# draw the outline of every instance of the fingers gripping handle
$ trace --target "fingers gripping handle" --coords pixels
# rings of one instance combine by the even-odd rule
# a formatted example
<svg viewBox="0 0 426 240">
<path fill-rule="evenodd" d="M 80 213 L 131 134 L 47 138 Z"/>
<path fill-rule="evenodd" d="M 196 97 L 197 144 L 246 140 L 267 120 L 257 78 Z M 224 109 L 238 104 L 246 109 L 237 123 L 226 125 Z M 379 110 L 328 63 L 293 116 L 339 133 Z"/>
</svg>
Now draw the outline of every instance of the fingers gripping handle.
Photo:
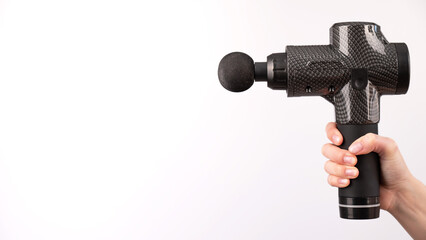
<svg viewBox="0 0 426 240">
<path fill-rule="evenodd" d="M 373 219 L 379 217 L 380 207 L 380 185 L 379 181 L 380 177 L 380 163 L 378 153 L 373 152 L 365 155 L 357 155 L 358 162 L 356 166 L 359 170 L 359 175 L 356 179 L 352 179 L 350 185 L 345 188 L 339 188 L 339 201 L 340 217 L 347 219 Z M 358 138 L 368 133 L 378 133 L 378 128 L 377 124 L 353 125 L 349 125 L 337 124 L 337 127 L 343 136 L 343 143 L 340 147 L 343 149 L 347 149 Z"/>
</svg>

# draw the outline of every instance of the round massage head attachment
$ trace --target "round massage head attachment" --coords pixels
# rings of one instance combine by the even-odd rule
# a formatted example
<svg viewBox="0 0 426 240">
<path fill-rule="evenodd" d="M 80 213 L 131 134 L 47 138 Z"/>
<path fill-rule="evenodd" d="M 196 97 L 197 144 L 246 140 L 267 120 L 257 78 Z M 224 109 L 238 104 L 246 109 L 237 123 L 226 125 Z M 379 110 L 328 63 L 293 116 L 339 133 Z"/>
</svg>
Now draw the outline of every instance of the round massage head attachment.
<svg viewBox="0 0 426 240">
<path fill-rule="evenodd" d="M 248 89 L 253 85 L 255 77 L 255 66 L 254 62 L 252 58 L 246 54 L 241 52 L 233 52 L 223 57 L 219 64 L 218 73 L 219 80 L 222 86 L 226 89 L 233 92 L 240 92 L 244 91 Z"/>
</svg>

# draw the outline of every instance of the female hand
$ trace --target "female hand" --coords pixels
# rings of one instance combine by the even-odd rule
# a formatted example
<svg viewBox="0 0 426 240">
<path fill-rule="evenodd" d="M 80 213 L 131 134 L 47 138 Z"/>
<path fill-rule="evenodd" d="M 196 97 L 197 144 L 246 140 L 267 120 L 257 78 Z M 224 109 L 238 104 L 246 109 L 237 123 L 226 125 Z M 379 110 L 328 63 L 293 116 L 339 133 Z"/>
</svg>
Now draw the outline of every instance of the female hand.
<svg viewBox="0 0 426 240">
<path fill-rule="evenodd" d="M 359 173 L 356 167 L 357 159 L 356 155 L 361 155 L 375 152 L 379 154 L 381 166 L 380 193 L 380 204 L 381 208 L 391 213 L 400 223 L 411 236 L 414 239 L 426 239 L 426 186 L 412 175 L 408 169 L 395 141 L 389 138 L 370 133 L 363 136 L 356 140 L 350 145 L 348 150 L 341 149 L 337 146 L 341 145 L 343 141 L 343 137 L 336 127 L 336 123 L 328 123 L 326 127 L 327 136 L 333 144 L 325 144 L 322 149 L 322 154 L 329 159 L 325 164 L 325 171 L 329 174 L 328 181 L 330 185 L 342 188 L 346 187 L 350 184 L 350 180 L 356 178 Z"/>
<path fill-rule="evenodd" d="M 356 155 L 360 155 L 367 154 L 371 152 L 379 153 L 381 165 L 381 175 L 380 198 L 381 208 L 390 211 L 394 205 L 395 194 L 404 189 L 412 177 L 407 167 L 395 141 L 389 138 L 370 133 L 358 139 L 350 145 L 349 150 L 340 149 L 338 146 L 342 144 L 344 138 L 336 127 L 336 123 L 332 122 L 327 124 L 326 129 L 327 136 L 332 143 L 325 144 L 322 149 L 322 154 L 329 159 L 325 164 L 325 171 L 329 174 L 328 181 L 330 185 L 341 188 L 347 187 L 350 184 L 350 180 L 356 178 L 359 174 L 358 170 L 356 167 L 357 159 Z"/>
</svg>

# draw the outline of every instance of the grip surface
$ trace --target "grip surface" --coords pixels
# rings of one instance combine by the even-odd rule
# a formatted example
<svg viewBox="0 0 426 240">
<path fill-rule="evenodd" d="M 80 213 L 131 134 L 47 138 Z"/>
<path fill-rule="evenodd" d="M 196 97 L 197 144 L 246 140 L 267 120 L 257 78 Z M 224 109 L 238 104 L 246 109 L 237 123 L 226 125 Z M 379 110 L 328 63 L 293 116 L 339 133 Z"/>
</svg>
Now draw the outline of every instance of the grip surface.
<svg viewBox="0 0 426 240">
<path fill-rule="evenodd" d="M 372 153 L 357 156 L 358 162 L 356 166 L 359 170 L 359 175 L 356 179 L 352 179 L 349 186 L 345 188 L 339 188 L 339 203 L 340 217 L 347 219 L 373 219 L 379 217 L 380 209 L 380 181 L 380 161 L 377 153 L 372 152 Z M 337 124 L 337 127 L 343 136 L 343 143 L 340 147 L 343 149 L 347 149 L 358 138 L 368 133 L 378 133 L 378 128 L 377 124 L 353 125 L 349 125 Z"/>
</svg>

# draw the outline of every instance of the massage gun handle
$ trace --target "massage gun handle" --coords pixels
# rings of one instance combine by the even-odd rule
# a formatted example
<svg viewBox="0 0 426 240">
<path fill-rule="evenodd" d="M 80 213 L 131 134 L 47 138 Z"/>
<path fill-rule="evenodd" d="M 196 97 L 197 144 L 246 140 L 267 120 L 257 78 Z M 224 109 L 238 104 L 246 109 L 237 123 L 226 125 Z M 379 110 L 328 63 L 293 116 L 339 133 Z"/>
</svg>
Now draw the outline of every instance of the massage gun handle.
<svg viewBox="0 0 426 240">
<path fill-rule="evenodd" d="M 380 195 L 380 181 L 380 161 L 377 153 L 372 152 L 372 153 L 357 156 L 358 162 L 356 166 L 359 170 L 359 175 L 356 179 L 352 179 L 348 187 L 344 188 L 339 188 L 339 201 L 340 217 L 347 219 L 371 219 L 379 217 L 380 207 L 380 203 L 379 199 Z M 356 140 L 360 137 L 368 133 L 378 133 L 378 128 L 377 124 L 353 125 L 349 125 L 337 124 L 337 127 L 343 136 L 343 142 L 341 146 L 342 149 L 346 149 Z"/>
</svg>

